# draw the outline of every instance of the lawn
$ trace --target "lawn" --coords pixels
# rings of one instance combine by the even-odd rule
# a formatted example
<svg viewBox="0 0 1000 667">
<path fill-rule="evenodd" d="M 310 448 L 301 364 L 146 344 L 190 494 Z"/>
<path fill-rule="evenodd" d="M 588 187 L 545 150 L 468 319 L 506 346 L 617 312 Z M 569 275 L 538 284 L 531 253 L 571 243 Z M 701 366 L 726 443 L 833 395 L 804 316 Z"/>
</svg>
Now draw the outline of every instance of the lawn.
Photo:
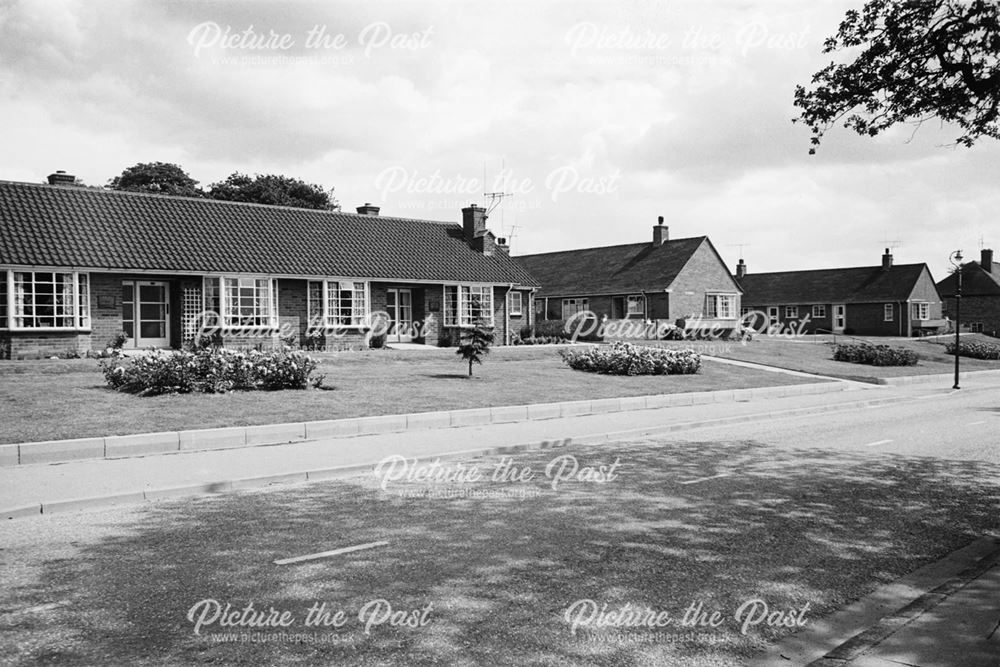
<svg viewBox="0 0 1000 667">
<path fill-rule="evenodd" d="M 655 341 L 644 343 L 675 348 L 691 347 L 707 355 L 752 362 L 794 370 L 847 379 L 872 382 L 879 378 L 954 373 L 954 357 L 945 353 L 945 346 L 952 338 L 860 338 L 837 336 L 837 342 L 850 343 L 864 341 L 874 344 L 882 344 L 910 349 L 918 353 L 919 361 L 916 366 L 879 367 L 832 360 L 833 336 L 808 336 L 797 339 L 790 339 L 758 336 L 748 342 L 706 341 Z M 961 357 L 962 371 L 987 370 L 1000 370 L 1000 362 Z M 962 340 L 981 340 L 1000 346 L 999 340 L 978 335 L 965 335 Z"/>
<path fill-rule="evenodd" d="M 737 611 L 754 598 L 805 628 L 878 587 L 942 557 L 995 528 L 1000 499 L 993 465 L 874 453 L 776 449 L 751 441 L 665 443 L 652 439 L 616 447 L 577 447 L 518 455 L 507 469 L 535 471 L 528 481 L 491 481 L 498 458 L 467 459 L 462 470 L 480 469 L 483 479 L 449 484 L 388 482 L 383 489 L 373 476 L 278 489 L 165 502 L 120 517 L 111 511 L 49 517 L 26 530 L 19 521 L 0 524 L 0 539 L 9 567 L 0 570 L 5 599 L 0 608 L 0 663 L 68 665 L 315 665 L 740 665 L 790 630 L 756 623 L 744 628 Z M 207 622 L 196 636 L 189 612 L 203 599 L 241 610 L 288 612 L 291 624 L 283 628 L 229 628 Z M 554 488 L 544 471 L 554 457 L 569 454 L 588 469 L 618 464 L 602 481 L 565 480 Z M 658 627 L 598 627 L 590 604 L 610 612 L 650 609 L 668 622 Z M 367 626 L 360 610 L 381 599 L 416 627 Z M 372 542 L 388 543 L 366 550 L 282 567 L 272 561 Z M 323 603 L 330 614 L 344 611 L 342 626 L 306 627 L 307 610 Z M 718 611 L 716 626 L 682 626 L 684 611 L 700 604 L 706 618 Z M 230 632 L 300 635 L 251 643 L 226 642 Z M 691 484 L 725 469 L 739 473 Z"/>
<path fill-rule="evenodd" d="M 698 375 L 631 377 L 600 376 L 568 369 L 554 348 L 501 348 L 491 351 L 472 379 L 453 350 L 435 349 L 424 351 L 380 350 L 316 355 L 322 362 L 318 371 L 332 390 L 233 393 L 221 395 L 176 395 L 140 397 L 108 391 L 94 360 L 0 361 L 0 404 L 4 418 L 0 422 L 0 443 L 190 429 L 336 419 L 353 417 L 604 398 L 796 384 L 810 380 L 784 374 L 706 362 Z"/>
</svg>

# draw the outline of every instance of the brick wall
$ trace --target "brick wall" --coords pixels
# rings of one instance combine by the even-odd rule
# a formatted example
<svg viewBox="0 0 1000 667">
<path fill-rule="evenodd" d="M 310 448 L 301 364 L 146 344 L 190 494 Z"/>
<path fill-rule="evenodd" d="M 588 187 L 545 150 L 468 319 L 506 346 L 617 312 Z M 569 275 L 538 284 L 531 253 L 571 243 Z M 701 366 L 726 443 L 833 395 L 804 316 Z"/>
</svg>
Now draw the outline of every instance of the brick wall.
<svg viewBox="0 0 1000 667">
<path fill-rule="evenodd" d="M 961 299 L 961 326 L 966 327 L 974 323 L 981 323 L 983 332 L 995 336 L 1000 335 L 1000 296 L 967 296 L 963 295 Z M 954 321 L 956 319 L 955 300 L 954 296 L 945 296 L 944 301 L 944 313 Z"/>
<path fill-rule="evenodd" d="M 3 353 L 3 357 L 9 359 L 29 359 L 46 358 L 54 356 L 67 356 L 84 355 L 91 351 L 91 338 L 89 334 L 72 332 L 49 332 L 45 333 L 25 332 L 2 332 L 0 336 L 0 349 Z"/>
<path fill-rule="evenodd" d="M 727 267 L 721 261 L 706 240 L 694 252 L 671 286 L 669 305 L 670 311 L 666 318 L 674 320 L 687 318 L 692 315 L 704 314 L 707 292 L 735 293 L 739 292 Z M 738 316 L 741 300 L 737 296 L 735 308 Z"/>
</svg>

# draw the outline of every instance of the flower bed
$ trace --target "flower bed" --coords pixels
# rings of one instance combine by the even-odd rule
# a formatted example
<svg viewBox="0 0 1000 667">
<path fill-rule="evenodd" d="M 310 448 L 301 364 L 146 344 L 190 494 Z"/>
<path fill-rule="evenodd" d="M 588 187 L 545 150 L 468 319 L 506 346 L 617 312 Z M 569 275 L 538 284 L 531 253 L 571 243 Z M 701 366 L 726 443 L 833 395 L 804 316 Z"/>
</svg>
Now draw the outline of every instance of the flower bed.
<svg viewBox="0 0 1000 667">
<path fill-rule="evenodd" d="M 563 361 L 576 370 L 603 374 L 636 376 L 641 375 L 693 374 L 699 372 L 701 361 L 700 355 L 689 349 L 677 350 L 639 346 L 623 342 L 616 342 L 606 347 L 597 347 L 576 351 L 564 350 L 560 352 Z"/>
<path fill-rule="evenodd" d="M 117 351 L 108 359 L 100 360 L 99 365 L 108 387 L 120 392 L 148 395 L 172 393 L 221 393 L 233 391 L 303 389 L 310 385 L 318 387 L 322 382 L 322 376 L 310 377 L 317 367 L 317 362 L 300 351 L 245 352 L 208 348 L 192 352 L 184 351 L 153 351 L 145 355 L 126 357 Z"/>
<path fill-rule="evenodd" d="M 984 342 L 974 341 L 960 341 L 959 348 L 959 356 L 988 360 L 1000 360 L 1000 346 Z M 950 342 L 946 344 L 946 352 L 949 354 L 955 354 L 955 342 Z"/>
<path fill-rule="evenodd" d="M 862 344 L 839 344 L 834 347 L 833 360 L 839 361 L 877 366 L 912 366 L 917 364 L 919 357 L 914 351 L 903 348 L 893 348 L 887 345 Z"/>
</svg>

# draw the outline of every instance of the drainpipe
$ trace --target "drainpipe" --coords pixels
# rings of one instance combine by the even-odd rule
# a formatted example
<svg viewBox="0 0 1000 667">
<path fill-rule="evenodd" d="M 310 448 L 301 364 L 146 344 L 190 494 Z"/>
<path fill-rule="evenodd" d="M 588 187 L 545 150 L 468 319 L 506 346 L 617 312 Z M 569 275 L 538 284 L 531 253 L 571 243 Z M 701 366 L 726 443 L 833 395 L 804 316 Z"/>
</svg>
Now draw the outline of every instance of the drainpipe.
<svg viewBox="0 0 1000 667">
<path fill-rule="evenodd" d="M 515 286 L 512 282 L 508 287 L 505 297 L 504 309 L 505 339 L 509 345 L 510 338 L 510 328 L 509 295 Z M 522 314 L 523 312 L 523 298 L 522 300 Z"/>
</svg>

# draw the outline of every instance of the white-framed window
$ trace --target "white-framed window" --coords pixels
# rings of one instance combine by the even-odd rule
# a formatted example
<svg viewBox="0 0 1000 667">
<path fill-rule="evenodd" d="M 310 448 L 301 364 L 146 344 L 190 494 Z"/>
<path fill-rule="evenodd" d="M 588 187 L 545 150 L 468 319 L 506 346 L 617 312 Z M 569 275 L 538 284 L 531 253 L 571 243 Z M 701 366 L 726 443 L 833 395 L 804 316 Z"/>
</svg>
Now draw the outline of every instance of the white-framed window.
<svg viewBox="0 0 1000 667">
<path fill-rule="evenodd" d="M 307 297 L 308 319 L 310 326 L 343 327 L 362 327 L 369 323 L 368 294 L 368 283 L 361 281 L 347 281 L 326 280 L 322 281 L 307 281 Z"/>
<path fill-rule="evenodd" d="M 509 293 L 509 303 L 508 308 L 510 316 L 521 316 L 523 307 L 523 296 L 521 292 L 513 291 Z"/>
<path fill-rule="evenodd" d="M 743 317 L 751 313 L 752 311 L 751 307 L 745 306 L 741 306 L 740 311 L 740 316 Z"/>
<path fill-rule="evenodd" d="M 798 318 L 798 306 L 785 306 L 785 315 L 786 319 L 791 319 Z"/>
<path fill-rule="evenodd" d="M 736 295 L 732 294 L 707 294 L 706 299 L 705 315 L 709 318 L 728 319 L 735 319 L 735 313 Z"/>
<path fill-rule="evenodd" d="M 0 271 L 0 327 L 11 327 L 15 329 L 60 329 L 85 330 L 90 328 L 89 275 L 85 273 L 60 271 Z"/>
<path fill-rule="evenodd" d="M 930 304 L 927 302 L 916 302 L 912 304 L 913 320 L 926 320 L 930 319 Z"/>
<path fill-rule="evenodd" d="M 826 305 L 812 305 L 812 317 L 817 318 L 826 318 Z"/>
<path fill-rule="evenodd" d="M 589 310 L 589 302 L 587 298 L 567 298 L 562 300 L 562 319 L 567 320 L 577 313 L 580 312 Z"/>
<path fill-rule="evenodd" d="M 534 311 L 536 315 L 540 318 L 544 318 L 545 314 L 545 298 L 533 298 L 534 306 Z"/>
<path fill-rule="evenodd" d="M 218 324 L 224 327 L 236 328 L 243 327 L 273 327 L 277 325 L 277 279 L 258 276 L 206 276 L 203 281 L 205 310 L 219 315 Z"/>
<path fill-rule="evenodd" d="M 444 289 L 444 326 L 473 326 L 477 321 L 481 321 L 488 326 L 494 326 L 493 303 L 493 288 L 489 285 L 446 285 Z"/>
<path fill-rule="evenodd" d="M 634 315 L 641 316 L 645 316 L 645 299 L 643 295 L 629 295 L 627 298 L 627 308 L 626 312 L 629 317 Z"/>
<path fill-rule="evenodd" d="M 894 307 L 892 303 L 884 304 L 884 322 L 892 322 L 894 319 Z"/>
<path fill-rule="evenodd" d="M 969 325 L 969 329 L 971 333 L 982 333 L 984 329 L 983 322 L 970 322 Z"/>
</svg>

